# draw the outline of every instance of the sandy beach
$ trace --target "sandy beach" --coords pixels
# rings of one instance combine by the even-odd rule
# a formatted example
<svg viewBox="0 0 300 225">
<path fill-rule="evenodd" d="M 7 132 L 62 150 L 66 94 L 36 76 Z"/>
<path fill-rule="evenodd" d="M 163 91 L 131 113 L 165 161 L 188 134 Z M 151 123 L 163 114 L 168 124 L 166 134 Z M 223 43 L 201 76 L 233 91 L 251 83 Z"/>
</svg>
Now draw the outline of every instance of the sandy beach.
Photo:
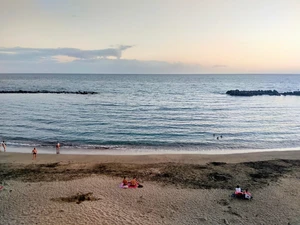
<svg viewBox="0 0 300 225">
<path fill-rule="evenodd" d="M 138 156 L 98 155 L 57 155 L 39 154 L 36 161 L 32 160 L 31 154 L 15 153 L 0 153 L 0 183 L 4 187 L 0 192 L 0 224 L 129 224 L 269 224 L 300 224 L 300 151 L 287 151 L 285 152 L 268 152 L 241 154 L 217 155 L 142 155 Z M 118 188 L 123 176 L 130 178 L 136 175 L 144 187 L 135 189 L 126 189 Z M 253 200 L 242 200 L 229 197 L 238 183 L 243 188 L 247 188 L 254 196 Z"/>
</svg>

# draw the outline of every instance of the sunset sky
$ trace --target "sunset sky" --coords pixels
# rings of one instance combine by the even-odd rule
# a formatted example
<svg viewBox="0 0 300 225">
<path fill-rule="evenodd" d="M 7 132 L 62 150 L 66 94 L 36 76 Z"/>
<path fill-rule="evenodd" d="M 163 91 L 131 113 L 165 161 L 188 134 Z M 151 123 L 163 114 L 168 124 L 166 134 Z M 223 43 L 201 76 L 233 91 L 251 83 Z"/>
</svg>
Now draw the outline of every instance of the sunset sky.
<svg viewBox="0 0 300 225">
<path fill-rule="evenodd" d="M 0 73 L 13 72 L 102 73 L 300 73 L 300 0 L 295 0 L 150 0 L 113 0 L 107 1 L 93 0 L 0 0 Z"/>
</svg>

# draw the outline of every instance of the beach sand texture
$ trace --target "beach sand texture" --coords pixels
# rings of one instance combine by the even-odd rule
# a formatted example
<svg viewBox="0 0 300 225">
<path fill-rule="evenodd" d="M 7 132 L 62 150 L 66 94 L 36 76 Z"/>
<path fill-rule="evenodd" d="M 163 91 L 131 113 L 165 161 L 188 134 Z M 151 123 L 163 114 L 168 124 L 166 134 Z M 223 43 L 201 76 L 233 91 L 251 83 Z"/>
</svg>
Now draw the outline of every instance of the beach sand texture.
<svg viewBox="0 0 300 225">
<path fill-rule="evenodd" d="M 37 162 L 32 162 L 29 154 L 1 154 L 1 178 L 4 188 L 0 193 L 0 224 L 133 224 L 266 224 L 300 224 L 300 187 L 299 152 L 282 152 L 278 153 L 249 154 L 239 155 L 198 156 L 183 155 L 145 156 L 96 156 L 92 157 L 60 155 L 61 156 L 39 155 Z M 161 164 L 179 165 L 184 168 L 193 170 L 195 165 L 204 170 L 208 169 L 217 172 L 223 170 L 232 175 L 239 166 L 246 174 L 247 170 L 244 164 L 236 164 L 240 162 L 256 162 L 260 160 L 274 160 L 274 155 L 277 160 L 275 165 L 293 165 L 285 168 L 282 173 L 275 169 L 276 176 L 271 176 L 268 165 L 272 165 L 272 161 L 265 161 L 264 168 L 269 177 L 259 178 L 246 182 L 249 177 L 245 178 L 241 184 L 246 183 L 251 186 L 250 190 L 254 197 L 252 201 L 233 199 L 229 196 L 233 191 L 228 188 L 230 180 L 216 180 L 217 188 L 176 184 L 172 184 L 177 176 L 186 176 L 189 184 L 191 174 L 179 170 L 169 174 L 173 178 L 153 180 L 149 174 L 142 177 L 144 187 L 139 189 L 122 189 L 118 187 L 123 178 L 115 175 L 119 169 L 121 173 L 131 169 L 139 172 L 162 170 L 161 165 L 157 167 L 152 161 L 161 162 L 169 162 Z M 90 193 L 93 201 L 67 202 L 60 200 L 80 193 Z M 114 163 L 102 174 L 98 174 L 96 170 L 90 173 L 80 172 L 93 166 L 105 165 L 105 163 Z M 138 161 L 142 167 L 131 167 L 131 161 Z M 191 165 L 186 166 L 191 156 L 194 160 Z M 212 162 L 227 162 L 227 164 L 206 164 Z M 78 172 L 78 177 L 68 171 L 73 170 Z M 203 177 L 206 172 L 199 172 L 199 177 Z M 44 171 L 51 171 L 52 176 Z M 63 174 L 70 174 L 69 179 Z M 52 179 L 47 181 L 46 175 Z M 32 171 L 37 175 L 32 177 Z M 25 173 L 16 175 L 21 171 Z M 294 161 L 284 161 L 289 159 Z M 287 163 L 298 162 L 293 164 Z"/>
</svg>

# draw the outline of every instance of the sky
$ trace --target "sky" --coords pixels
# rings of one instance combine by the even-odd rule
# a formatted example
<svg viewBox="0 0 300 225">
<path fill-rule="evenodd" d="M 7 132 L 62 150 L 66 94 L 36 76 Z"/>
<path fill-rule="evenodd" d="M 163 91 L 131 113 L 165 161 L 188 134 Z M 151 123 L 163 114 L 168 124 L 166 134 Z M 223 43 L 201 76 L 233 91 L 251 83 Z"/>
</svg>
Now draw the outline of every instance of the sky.
<svg viewBox="0 0 300 225">
<path fill-rule="evenodd" d="M 151 73 L 258 73 L 300 73 L 300 0 L 121 0 L 0 0 L 0 73 Z"/>
</svg>

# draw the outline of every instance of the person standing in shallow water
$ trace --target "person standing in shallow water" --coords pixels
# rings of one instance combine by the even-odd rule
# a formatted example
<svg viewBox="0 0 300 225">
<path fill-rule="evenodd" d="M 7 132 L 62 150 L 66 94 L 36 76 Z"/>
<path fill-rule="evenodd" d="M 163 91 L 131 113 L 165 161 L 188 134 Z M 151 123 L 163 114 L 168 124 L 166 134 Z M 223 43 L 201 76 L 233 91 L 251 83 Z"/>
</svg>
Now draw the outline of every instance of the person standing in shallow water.
<svg viewBox="0 0 300 225">
<path fill-rule="evenodd" d="M 57 143 L 56 146 L 56 154 L 60 154 L 60 143 Z"/>
</svg>

